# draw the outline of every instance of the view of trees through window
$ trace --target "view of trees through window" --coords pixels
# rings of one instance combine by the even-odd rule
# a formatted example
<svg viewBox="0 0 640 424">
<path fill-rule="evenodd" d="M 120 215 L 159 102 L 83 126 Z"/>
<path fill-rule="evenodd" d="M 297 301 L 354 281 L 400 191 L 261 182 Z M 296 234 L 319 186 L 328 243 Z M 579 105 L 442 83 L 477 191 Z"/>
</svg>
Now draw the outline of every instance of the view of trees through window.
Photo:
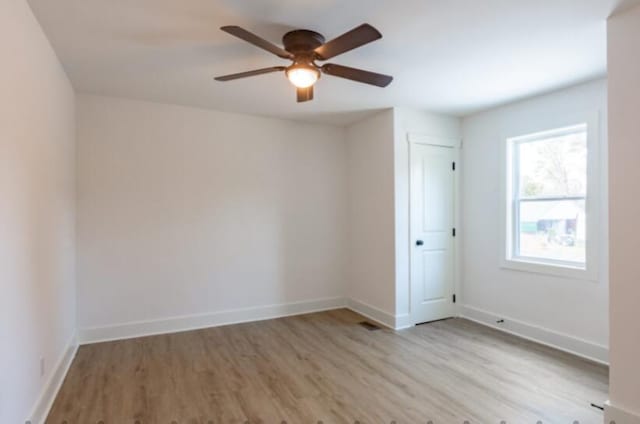
<svg viewBox="0 0 640 424">
<path fill-rule="evenodd" d="M 513 148 L 514 180 L 514 245 L 513 256 L 552 260 L 557 261 L 584 264 L 586 257 L 586 215 L 585 202 L 587 186 L 587 139 L 586 124 L 543 137 L 530 139 L 516 140 Z"/>
</svg>

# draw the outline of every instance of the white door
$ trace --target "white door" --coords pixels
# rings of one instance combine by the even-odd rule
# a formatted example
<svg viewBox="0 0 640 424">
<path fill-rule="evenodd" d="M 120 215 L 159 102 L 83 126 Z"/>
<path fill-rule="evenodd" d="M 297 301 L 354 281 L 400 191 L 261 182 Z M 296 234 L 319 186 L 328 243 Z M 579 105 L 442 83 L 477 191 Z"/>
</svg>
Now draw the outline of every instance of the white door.
<svg viewBox="0 0 640 424">
<path fill-rule="evenodd" d="M 411 318 L 414 323 L 421 323 L 450 317 L 454 315 L 453 297 L 454 293 L 454 148 L 412 143 L 410 149 L 411 168 L 410 185 L 411 189 L 410 196 L 411 274 Z"/>
</svg>

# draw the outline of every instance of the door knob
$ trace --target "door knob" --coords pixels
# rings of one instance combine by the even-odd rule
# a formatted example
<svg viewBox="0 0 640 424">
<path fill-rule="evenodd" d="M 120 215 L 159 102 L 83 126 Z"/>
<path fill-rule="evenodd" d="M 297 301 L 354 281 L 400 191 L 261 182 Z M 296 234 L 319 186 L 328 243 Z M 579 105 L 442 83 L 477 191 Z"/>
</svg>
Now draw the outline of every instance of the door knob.
<svg viewBox="0 0 640 424">
<path fill-rule="evenodd" d="M 417 240 L 416 243 L 417 246 L 422 246 L 424 244 L 423 240 Z"/>
</svg>

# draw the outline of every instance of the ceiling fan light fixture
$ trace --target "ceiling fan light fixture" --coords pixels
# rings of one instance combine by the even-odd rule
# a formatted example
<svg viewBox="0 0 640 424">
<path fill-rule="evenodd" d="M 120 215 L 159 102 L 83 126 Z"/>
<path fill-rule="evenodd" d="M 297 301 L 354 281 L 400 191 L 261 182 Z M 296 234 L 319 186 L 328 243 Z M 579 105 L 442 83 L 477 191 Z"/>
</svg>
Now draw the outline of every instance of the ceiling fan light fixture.
<svg viewBox="0 0 640 424">
<path fill-rule="evenodd" d="M 286 75 L 289 80 L 295 87 L 300 88 L 307 88 L 313 86 L 317 81 L 320 77 L 320 71 L 314 67 L 309 65 L 294 64 L 286 70 Z"/>
<path fill-rule="evenodd" d="M 325 61 L 342 54 L 382 38 L 381 33 L 370 25 L 365 23 L 327 42 L 323 35 L 311 30 L 299 29 L 287 32 L 282 39 L 283 48 L 276 45 L 238 26 L 233 25 L 220 27 L 221 30 L 275 55 L 282 59 L 287 59 L 293 63 L 289 66 L 276 66 L 215 77 L 216 81 L 229 81 L 271 73 L 284 71 L 287 78 L 296 88 L 296 98 L 299 103 L 313 100 L 314 92 L 314 85 L 323 74 L 381 87 L 386 87 L 392 82 L 393 77 L 386 75 L 355 68 L 329 63 L 318 65 L 315 61 Z"/>
</svg>

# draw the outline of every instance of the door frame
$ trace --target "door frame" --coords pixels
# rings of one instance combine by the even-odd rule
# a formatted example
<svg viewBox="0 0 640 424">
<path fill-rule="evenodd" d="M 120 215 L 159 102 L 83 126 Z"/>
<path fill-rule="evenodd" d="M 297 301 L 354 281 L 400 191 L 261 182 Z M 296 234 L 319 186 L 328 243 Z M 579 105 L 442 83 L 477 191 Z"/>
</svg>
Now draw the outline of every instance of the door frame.
<svg viewBox="0 0 640 424">
<path fill-rule="evenodd" d="M 462 269 L 460 249 L 462 236 L 461 219 L 461 178 L 460 176 L 462 171 L 460 150 L 462 149 L 462 139 L 449 137 L 416 133 L 407 132 L 408 154 L 408 165 L 409 175 L 411 175 L 411 168 L 412 158 L 415 153 L 415 145 L 423 145 L 450 148 L 453 148 L 453 155 L 456 168 L 453 177 L 454 192 L 453 195 L 453 210 L 454 216 L 453 220 L 456 231 L 456 235 L 453 239 L 453 265 L 454 292 L 456 295 L 456 302 L 453 306 L 454 316 L 459 316 L 461 302 L 462 298 L 461 294 Z M 412 236 L 413 232 L 411 214 L 412 214 L 411 183 L 411 178 L 408 178 L 408 205 L 409 219 L 408 238 L 409 242 L 408 246 L 409 254 L 408 268 L 409 286 L 409 320 L 408 324 L 411 326 L 422 323 L 416 321 L 413 315 L 412 306 L 412 287 L 413 283 L 412 278 L 413 252 L 413 240 Z"/>
</svg>

